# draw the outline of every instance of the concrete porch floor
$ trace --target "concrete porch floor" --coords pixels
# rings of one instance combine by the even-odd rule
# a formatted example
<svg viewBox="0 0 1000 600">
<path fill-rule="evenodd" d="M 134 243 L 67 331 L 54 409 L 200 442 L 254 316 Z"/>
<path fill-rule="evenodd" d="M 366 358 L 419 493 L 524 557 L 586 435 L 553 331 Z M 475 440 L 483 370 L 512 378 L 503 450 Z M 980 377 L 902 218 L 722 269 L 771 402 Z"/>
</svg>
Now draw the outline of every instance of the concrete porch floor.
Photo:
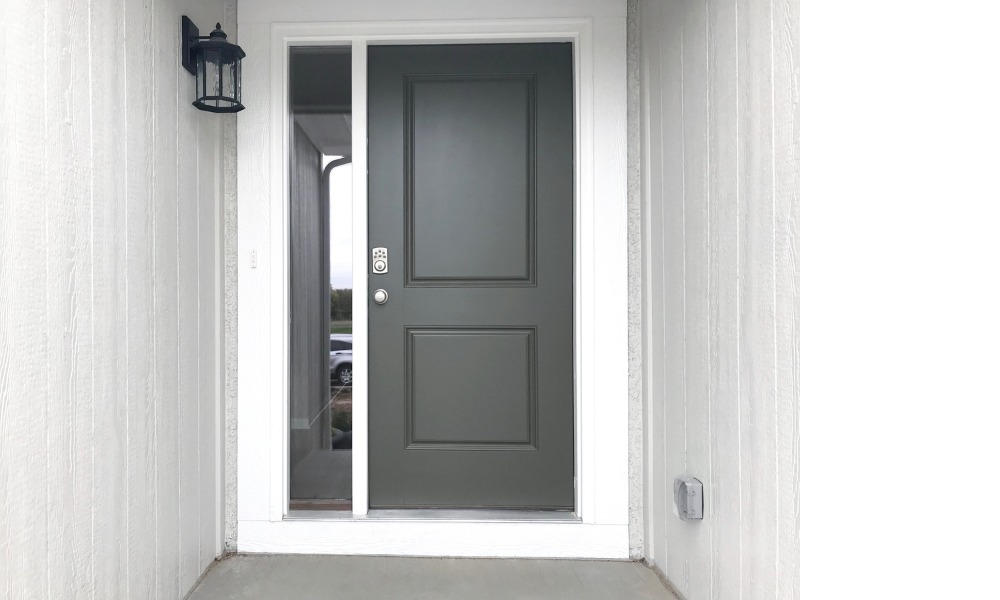
<svg viewBox="0 0 1000 600">
<path fill-rule="evenodd" d="M 676 600 L 654 572 L 641 563 L 623 562 L 558 560 L 464 559 L 290 555 L 235 555 L 216 563 L 189 596 L 189 600 L 396 600 L 505 600 L 509 599 L 568 600 Z"/>
</svg>

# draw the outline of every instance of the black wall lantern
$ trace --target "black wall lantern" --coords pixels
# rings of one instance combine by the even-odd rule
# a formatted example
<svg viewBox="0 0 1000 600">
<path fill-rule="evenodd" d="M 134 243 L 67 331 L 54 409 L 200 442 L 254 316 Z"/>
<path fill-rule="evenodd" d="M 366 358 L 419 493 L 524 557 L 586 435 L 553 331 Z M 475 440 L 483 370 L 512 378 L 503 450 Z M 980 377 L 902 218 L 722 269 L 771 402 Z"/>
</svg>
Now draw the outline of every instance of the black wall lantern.
<svg viewBox="0 0 1000 600">
<path fill-rule="evenodd" d="M 199 36 L 199 30 L 187 16 L 182 16 L 181 26 L 182 42 L 182 66 L 196 77 L 196 98 L 192 104 L 199 109 L 219 113 L 236 113 L 246 108 L 241 104 L 241 60 L 245 57 L 245 53 L 240 46 L 227 42 L 227 36 L 218 23 L 209 36 Z"/>
</svg>

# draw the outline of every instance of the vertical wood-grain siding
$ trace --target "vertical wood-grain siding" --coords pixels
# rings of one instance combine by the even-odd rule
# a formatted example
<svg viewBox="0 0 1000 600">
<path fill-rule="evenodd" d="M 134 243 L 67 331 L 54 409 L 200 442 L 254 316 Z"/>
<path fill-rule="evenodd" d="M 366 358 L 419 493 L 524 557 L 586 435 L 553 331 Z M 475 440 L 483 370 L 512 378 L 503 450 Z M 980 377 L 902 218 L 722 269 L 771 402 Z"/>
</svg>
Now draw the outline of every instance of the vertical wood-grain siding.
<svg viewBox="0 0 1000 600">
<path fill-rule="evenodd" d="M 94 560 L 94 598 L 126 598 L 129 581 L 129 558 L 125 548 L 127 520 L 126 508 L 130 485 L 124 474 L 128 458 L 126 421 L 128 408 L 125 372 L 126 349 L 128 330 L 123 317 L 128 299 L 125 284 L 127 273 L 124 267 L 125 221 L 129 205 L 125 191 L 125 169 L 107 167 L 121 161 L 122 151 L 120 145 L 126 134 L 126 125 L 121 113 L 119 102 L 109 94 L 96 93 L 100 90 L 123 90 L 126 76 L 120 69 L 111 68 L 121 57 L 120 40 L 105 33 L 120 25 L 124 0 L 93 4 L 90 15 L 91 95 L 93 101 L 91 117 L 94 187 L 93 192 L 94 306 L 95 442 L 95 491 L 99 490 L 100 503 L 94 507 L 94 528 L 93 549 L 103 549 L 101 560 Z"/>
<path fill-rule="evenodd" d="M 798 598 L 798 9 L 794 0 L 640 0 L 641 119 L 644 223 L 644 397 L 646 412 L 646 556 L 690 600 L 706 598 L 780 599 Z M 672 513 L 672 478 L 687 473 L 705 483 L 705 519 L 700 522 L 683 522 Z"/>
<path fill-rule="evenodd" d="M 45 542 L 47 521 L 47 481 L 37 474 L 46 472 L 47 402 L 47 308 L 45 304 L 47 280 L 44 246 L 47 235 L 44 198 L 44 87 L 36 72 L 4 60 L 3 97 L 3 196 L 0 208 L 2 233 L 0 264 L 0 428 L 0 500 L 4 509 L 0 511 L 0 533 L 7 542 L 0 563 L 0 597 L 44 597 L 48 590 L 49 561 Z M 17 6 L 19 17 L 5 23 L 3 56 L 10 57 L 15 51 L 36 60 L 43 55 L 44 40 L 37 33 L 45 24 L 44 4 L 24 0 Z M 14 202 L 24 188 L 31 190 L 34 202 L 30 204 Z M 23 527 L 24 522 L 37 523 L 33 529 Z"/>
<path fill-rule="evenodd" d="M 218 553 L 221 544 L 220 507 L 220 281 L 221 129 L 217 117 L 190 107 L 193 80 L 178 64 L 179 16 L 188 14 L 205 27 L 223 17 L 224 2 L 116 0 L 5 0 L 0 79 L 0 173 L 3 179 L 0 200 L 0 598 L 182 598 Z"/>
</svg>

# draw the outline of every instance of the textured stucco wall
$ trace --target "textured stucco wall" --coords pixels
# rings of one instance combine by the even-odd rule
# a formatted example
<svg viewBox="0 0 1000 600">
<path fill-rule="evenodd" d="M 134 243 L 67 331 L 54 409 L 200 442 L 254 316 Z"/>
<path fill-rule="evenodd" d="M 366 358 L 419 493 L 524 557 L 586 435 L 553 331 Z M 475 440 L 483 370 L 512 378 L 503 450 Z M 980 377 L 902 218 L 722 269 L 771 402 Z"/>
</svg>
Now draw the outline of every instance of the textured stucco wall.
<svg viewBox="0 0 1000 600">
<path fill-rule="evenodd" d="M 627 112 L 628 253 L 628 292 L 629 438 L 629 510 L 630 556 L 640 558 L 644 556 L 643 532 L 643 448 L 642 349 L 642 244 L 640 157 L 640 50 L 638 0 L 627 0 Z"/>
<path fill-rule="evenodd" d="M 238 298 L 237 261 L 238 233 L 237 224 L 237 127 L 235 115 L 228 115 L 223 123 L 224 155 L 224 276 L 224 421 L 223 435 L 224 455 L 224 552 L 233 552 L 237 551 L 236 505 L 237 499 L 237 358 L 238 352 L 237 320 Z M 238 43 L 237 18 L 237 0 L 225 0 L 225 25 L 231 41 Z"/>
</svg>

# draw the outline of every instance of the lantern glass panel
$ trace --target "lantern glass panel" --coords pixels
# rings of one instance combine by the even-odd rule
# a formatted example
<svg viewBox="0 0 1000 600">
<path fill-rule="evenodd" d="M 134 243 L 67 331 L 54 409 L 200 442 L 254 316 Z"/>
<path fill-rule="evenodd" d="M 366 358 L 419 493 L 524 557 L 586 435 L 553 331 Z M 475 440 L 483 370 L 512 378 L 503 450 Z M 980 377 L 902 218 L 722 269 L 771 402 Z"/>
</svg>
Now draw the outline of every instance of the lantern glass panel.
<svg viewBox="0 0 1000 600">
<path fill-rule="evenodd" d="M 205 92 L 205 64 L 203 55 L 198 55 L 195 60 L 196 66 L 196 74 L 195 79 L 196 83 L 195 90 L 195 101 L 197 102 L 206 95 Z"/>
<path fill-rule="evenodd" d="M 219 107 L 219 100 L 222 95 L 221 66 L 221 55 L 219 51 L 214 49 L 205 50 L 206 76 L 206 89 L 207 93 L 206 103 L 210 106 L 217 108 Z"/>
<path fill-rule="evenodd" d="M 237 86 L 237 82 L 239 81 L 239 68 L 240 62 L 236 60 L 231 60 L 224 69 L 226 79 L 225 84 L 225 95 L 239 103 L 240 100 L 240 91 Z"/>
<path fill-rule="evenodd" d="M 197 78 L 196 101 L 208 108 L 219 108 L 218 98 L 221 94 L 221 89 L 219 73 L 219 50 L 205 49 L 199 56 L 197 62 L 198 71 Z"/>
</svg>

